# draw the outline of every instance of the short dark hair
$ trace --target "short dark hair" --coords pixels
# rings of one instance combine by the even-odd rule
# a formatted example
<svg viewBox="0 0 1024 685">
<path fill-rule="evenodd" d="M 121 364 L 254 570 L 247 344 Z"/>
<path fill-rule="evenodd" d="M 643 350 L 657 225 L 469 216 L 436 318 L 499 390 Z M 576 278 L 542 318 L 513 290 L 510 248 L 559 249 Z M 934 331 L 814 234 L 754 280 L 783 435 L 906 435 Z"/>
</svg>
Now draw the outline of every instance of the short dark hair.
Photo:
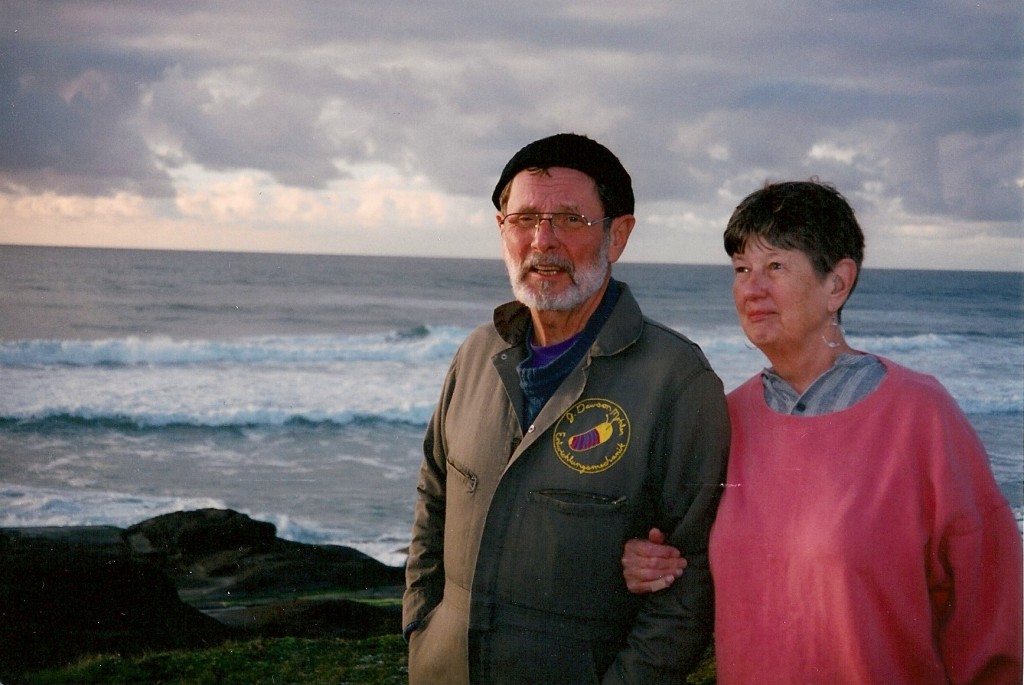
<svg viewBox="0 0 1024 685">
<path fill-rule="evenodd" d="M 729 219 L 724 235 L 724 247 L 730 257 L 743 251 L 751 239 L 760 240 L 776 248 L 801 250 L 808 257 L 819 276 L 823 277 L 832 270 L 840 260 L 848 258 L 856 262 L 858 279 L 863 260 L 865 240 L 852 208 L 847 201 L 832 185 L 813 179 L 805 182 L 793 181 L 767 184 L 742 200 Z M 851 295 L 856 283 L 856 278 L 851 287 Z"/>
</svg>

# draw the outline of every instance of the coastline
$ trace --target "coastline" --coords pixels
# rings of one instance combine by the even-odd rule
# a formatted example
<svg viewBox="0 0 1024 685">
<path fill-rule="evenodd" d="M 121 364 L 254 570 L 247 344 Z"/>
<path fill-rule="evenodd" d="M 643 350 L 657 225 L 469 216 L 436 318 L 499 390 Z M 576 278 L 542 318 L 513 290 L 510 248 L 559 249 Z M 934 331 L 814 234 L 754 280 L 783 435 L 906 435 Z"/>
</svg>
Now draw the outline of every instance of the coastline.
<svg viewBox="0 0 1024 685">
<path fill-rule="evenodd" d="M 404 584 L 404 568 L 387 566 L 354 549 L 330 545 L 310 545 L 280 539 L 274 526 L 228 509 L 205 509 L 165 514 L 123 529 L 113 526 L 28 527 L 0 528 L 0 623 L 0 680 L 23 671 L 66 666 L 85 654 L 110 653 L 131 655 L 159 649 L 200 649 L 235 639 L 266 637 L 335 638 L 359 639 L 400 633 L 400 599 Z"/>
</svg>

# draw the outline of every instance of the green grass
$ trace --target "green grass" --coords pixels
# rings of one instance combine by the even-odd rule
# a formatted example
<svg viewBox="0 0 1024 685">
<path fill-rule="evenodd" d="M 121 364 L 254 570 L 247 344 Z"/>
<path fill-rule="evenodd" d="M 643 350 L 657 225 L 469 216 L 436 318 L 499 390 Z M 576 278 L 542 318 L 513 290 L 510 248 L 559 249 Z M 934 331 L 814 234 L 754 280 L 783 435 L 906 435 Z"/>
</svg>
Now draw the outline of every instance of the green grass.
<svg viewBox="0 0 1024 685">
<path fill-rule="evenodd" d="M 64 669 L 38 672 L 10 680 L 27 685 L 115 684 L 178 685 L 317 685 L 327 683 L 334 685 L 403 685 L 408 679 L 406 645 L 399 634 L 362 640 L 281 638 L 231 642 L 210 649 L 153 653 L 135 657 L 108 655 L 87 657 Z M 688 685 L 715 685 L 714 656 L 709 652 L 700 668 L 687 679 Z"/>
<path fill-rule="evenodd" d="M 27 685 L 61 685 L 77 683 L 192 685 L 286 685 L 330 683 L 334 685 L 399 685 L 407 682 L 407 650 L 401 635 L 395 635 L 363 640 L 279 638 L 226 643 L 220 646 L 203 650 L 161 652 L 135 657 L 108 655 L 88 657 L 64 669 L 38 672 L 17 678 L 17 682 Z"/>
</svg>

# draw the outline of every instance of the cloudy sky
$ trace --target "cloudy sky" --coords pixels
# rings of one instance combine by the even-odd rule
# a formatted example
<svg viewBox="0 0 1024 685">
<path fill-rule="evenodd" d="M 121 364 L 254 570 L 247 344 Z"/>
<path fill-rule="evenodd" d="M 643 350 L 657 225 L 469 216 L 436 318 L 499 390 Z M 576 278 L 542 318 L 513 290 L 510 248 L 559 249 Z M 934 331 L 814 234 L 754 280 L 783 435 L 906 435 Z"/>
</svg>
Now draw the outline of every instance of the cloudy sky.
<svg viewBox="0 0 1024 685">
<path fill-rule="evenodd" d="M 489 195 L 503 164 L 524 143 L 562 130 L 588 134 L 615 150 L 634 177 L 638 224 L 624 259 L 637 262 L 724 263 L 720 234 L 734 205 L 767 180 L 819 178 L 834 183 L 853 203 L 868 237 L 868 266 L 1024 270 L 1024 173 L 1022 59 L 1024 6 L 1017 0 L 785 0 L 689 0 L 487 3 L 458 0 L 233 1 L 5 0 L 0 12 L 0 243 L 331 253 L 498 257 L 499 245 Z"/>
</svg>

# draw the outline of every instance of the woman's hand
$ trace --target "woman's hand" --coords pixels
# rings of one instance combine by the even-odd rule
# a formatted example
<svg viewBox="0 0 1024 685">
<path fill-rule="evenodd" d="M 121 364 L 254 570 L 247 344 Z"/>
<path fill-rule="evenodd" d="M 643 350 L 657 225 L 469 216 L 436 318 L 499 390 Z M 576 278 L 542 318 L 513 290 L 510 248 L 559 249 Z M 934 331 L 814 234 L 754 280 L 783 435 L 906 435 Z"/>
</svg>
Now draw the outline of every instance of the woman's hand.
<svg viewBox="0 0 1024 685">
<path fill-rule="evenodd" d="M 623 573 L 627 587 L 634 594 L 652 593 L 668 588 L 677 578 L 681 577 L 686 566 L 686 561 L 677 548 L 664 544 L 665 536 L 660 530 L 654 528 L 649 531 L 647 540 L 633 539 L 626 542 L 622 559 Z"/>
</svg>

